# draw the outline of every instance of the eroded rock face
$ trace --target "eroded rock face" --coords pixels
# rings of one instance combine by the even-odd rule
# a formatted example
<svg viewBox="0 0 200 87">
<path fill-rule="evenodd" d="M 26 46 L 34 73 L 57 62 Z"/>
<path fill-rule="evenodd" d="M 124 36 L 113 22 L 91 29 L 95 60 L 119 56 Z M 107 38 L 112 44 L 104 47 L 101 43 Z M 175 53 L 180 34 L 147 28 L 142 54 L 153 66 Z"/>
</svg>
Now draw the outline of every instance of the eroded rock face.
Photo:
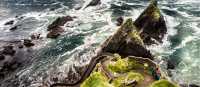
<svg viewBox="0 0 200 87">
<path fill-rule="evenodd" d="M 164 18 L 161 13 L 158 7 L 157 8 L 157 4 L 156 0 L 153 0 L 151 4 L 147 7 L 148 8 L 144 10 L 142 14 L 138 17 L 134 23 L 135 25 L 141 32 L 140 36 L 141 36 L 144 42 L 144 43 L 148 45 L 153 44 L 157 42 L 162 43 L 162 40 L 164 36 L 167 32 L 167 29 Z"/>
<path fill-rule="evenodd" d="M 128 19 L 118 30 L 111 38 L 104 43 L 102 50 L 104 52 L 114 53 L 118 53 L 123 56 L 132 56 L 130 55 L 140 57 L 149 58 L 153 59 L 153 57 L 149 51 L 145 48 L 142 40 L 140 37 L 138 31 L 137 33 L 137 29 L 133 24 L 133 23 L 132 19 Z"/>
</svg>

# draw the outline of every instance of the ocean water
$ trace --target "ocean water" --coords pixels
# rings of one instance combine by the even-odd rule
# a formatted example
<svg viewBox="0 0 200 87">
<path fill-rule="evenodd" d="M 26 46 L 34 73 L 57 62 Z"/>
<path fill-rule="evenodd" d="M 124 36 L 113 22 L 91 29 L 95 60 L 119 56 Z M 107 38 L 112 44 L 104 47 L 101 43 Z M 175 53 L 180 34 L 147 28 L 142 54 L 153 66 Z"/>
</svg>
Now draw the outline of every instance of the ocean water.
<svg viewBox="0 0 200 87">
<path fill-rule="evenodd" d="M 0 41 L 7 41 L 18 40 L 23 39 L 28 37 L 34 33 L 41 33 L 41 37 L 46 37 L 47 31 L 47 26 L 54 20 L 58 17 L 68 15 L 72 16 L 76 16 L 73 22 L 69 22 L 64 28 L 65 29 L 65 33 L 55 40 L 43 38 L 42 40 L 38 42 L 37 46 L 32 49 L 37 50 L 32 57 L 27 59 L 24 67 L 19 67 L 16 71 L 12 73 L 6 78 L 0 82 L 2 87 L 36 87 L 44 83 L 49 84 L 53 83 L 52 78 L 57 76 L 61 82 L 65 80 L 67 76 L 67 73 L 71 70 L 75 72 L 77 71 L 70 67 L 77 66 L 83 66 L 88 63 L 91 57 L 94 56 L 101 44 L 111 35 L 117 30 L 117 26 L 115 24 L 115 19 L 120 16 L 127 18 L 131 18 L 136 19 L 140 14 L 148 5 L 148 0 L 102 0 L 101 5 L 86 8 L 86 9 L 75 10 L 76 8 L 83 7 L 92 0 L 0 0 Z M 169 60 L 176 64 L 176 68 L 168 71 L 170 72 L 172 80 L 182 83 L 187 84 L 191 83 L 200 85 L 200 65 L 199 67 L 200 59 L 200 29 L 200 0 L 158 0 L 158 5 L 161 11 L 165 18 L 167 25 L 168 31 L 163 44 L 155 45 L 148 47 L 151 51 L 156 57 L 163 68 L 166 69 L 166 60 Z M 14 25 L 19 25 L 18 29 L 14 31 L 8 30 L 13 26 L 6 26 L 3 24 L 10 20 L 15 20 Z"/>
</svg>

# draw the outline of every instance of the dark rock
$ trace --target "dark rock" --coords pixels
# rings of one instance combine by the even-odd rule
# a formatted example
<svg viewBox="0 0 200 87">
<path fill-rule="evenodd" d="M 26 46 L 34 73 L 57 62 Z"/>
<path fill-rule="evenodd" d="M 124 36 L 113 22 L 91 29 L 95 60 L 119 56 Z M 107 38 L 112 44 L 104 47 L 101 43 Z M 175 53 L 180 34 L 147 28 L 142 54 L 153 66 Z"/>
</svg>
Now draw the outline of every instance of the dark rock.
<svg viewBox="0 0 200 87">
<path fill-rule="evenodd" d="M 102 49 L 103 53 L 108 53 L 106 52 L 113 53 L 119 53 L 120 55 L 125 57 L 129 56 L 133 56 L 147 58 L 153 59 L 153 57 L 151 53 L 144 47 L 143 42 L 139 35 L 139 33 L 138 33 L 136 28 L 133 24 L 133 23 L 132 19 L 128 19 L 118 30 L 116 33 L 103 44 Z"/>
<path fill-rule="evenodd" d="M 34 46 L 34 42 L 33 44 L 32 41 L 28 39 L 24 39 L 24 43 L 23 44 L 27 47 L 29 47 Z"/>
<path fill-rule="evenodd" d="M 92 0 L 85 8 L 89 7 L 90 6 L 95 6 L 99 4 L 101 4 L 101 0 Z"/>
<path fill-rule="evenodd" d="M 195 84 L 180 84 L 180 87 L 200 87 L 200 86 L 199 86 Z"/>
<path fill-rule="evenodd" d="M 135 24 L 135 25 L 141 33 L 141 35 L 140 35 L 142 38 L 145 44 L 149 45 L 153 44 L 157 42 L 162 43 L 162 40 L 164 36 L 167 32 L 167 29 L 164 18 L 160 12 L 159 8 L 157 6 L 157 2 L 153 0 L 153 1 L 143 12 L 136 20 L 134 24 Z M 152 40 L 153 39 L 155 40 Z"/>
<path fill-rule="evenodd" d="M 116 22 L 117 20 L 117 26 L 118 26 L 122 25 L 124 20 L 123 17 L 118 17 L 120 18 L 117 18 Z"/>
<path fill-rule="evenodd" d="M 36 40 L 36 39 L 40 39 L 40 35 L 42 34 L 32 34 L 31 37 L 31 39 Z"/>
<path fill-rule="evenodd" d="M 0 61 L 4 60 L 5 58 L 6 57 L 2 54 L 0 54 Z"/>
<path fill-rule="evenodd" d="M 15 27 L 10 28 L 10 30 L 14 31 L 15 30 L 19 27 L 17 26 L 13 26 Z"/>
<path fill-rule="evenodd" d="M 61 35 L 62 31 L 63 33 L 64 31 L 65 30 L 60 27 L 58 27 L 53 30 L 49 31 L 48 35 L 47 33 L 47 38 L 56 38 Z"/>
<path fill-rule="evenodd" d="M 21 43 L 19 46 L 18 44 L 18 48 L 22 49 L 24 47 Z"/>
<path fill-rule="evenodd" d="M 6 55 L 10 55 L 13 56 L 14 55 L 16 51 L 14 50 L 12 45 L 8 45 L 10 46 L 5 46 L 2 52 L 2 53 Z"/>
<path fill-rule="evenodd" d="M 64 16 L 66 17 L 60 17 L 56 19 L 53 23 L 49 25 L 47 30 L 49 30 L 47 31 L 53 30 L 58 27 L 63 26 L 65 25 L 63 24 L 65 24 L 69 21 L 73 21 L 73 17 L 69 16 Z"/>
<path fill-rule="evenodd" d="M 14 20 L 12 20 L 7 22 L 3 25 L 13 25 L 14 24 Z"/>
<path fill-rule="evenodd" d="M 167 69 L 175 69 L 176 65 L 175 63 L 169 60 L 168 59 L 167 65 Z"/>
<path fill-rule="evenodd" d="M 195 84 L 190 84 L 189 87 L 200 87 L 200 86 L 199 86 Z"/>
</svg>

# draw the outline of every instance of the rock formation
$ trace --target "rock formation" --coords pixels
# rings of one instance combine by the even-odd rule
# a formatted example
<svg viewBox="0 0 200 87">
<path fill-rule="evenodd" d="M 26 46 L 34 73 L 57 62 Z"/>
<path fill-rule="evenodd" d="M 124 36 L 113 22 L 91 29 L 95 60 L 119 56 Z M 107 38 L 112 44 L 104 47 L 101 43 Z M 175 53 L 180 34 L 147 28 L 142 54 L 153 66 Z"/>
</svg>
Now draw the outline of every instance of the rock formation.
<svg viewBox="0 0 200 87">
<path fill-rule="evenodd" d="M 47 38 L 57 38 L 63 31 L 64 33 L 64 29 L 61 27 L 64 26 L 67 22 L 72 21 L 73 21 L 73 17 L 69 16 L 64 16 L 66 17 L 60 17 L 56 19 L 53 23 L 49 25 L 47 31 L 49 31 L 48 35 L 47 33 Z"/>
<path fill-rule="evenodd" d="M 161 13 L 157 5 L 157 1 L 156 0 L 152 0 L 151 4 L 148 6 L 136 20 L 134 23 L 138 30 L 139 31 L 141 32 L 140 36 L 141 36 L 144 42 L 144 43 L 148 45 L 153 44 L 157 42 L 162 43 L 162 39 L 163 39 L 165 34 L 167 33 L 167 29 L 164 18 Z"/>
</svg>

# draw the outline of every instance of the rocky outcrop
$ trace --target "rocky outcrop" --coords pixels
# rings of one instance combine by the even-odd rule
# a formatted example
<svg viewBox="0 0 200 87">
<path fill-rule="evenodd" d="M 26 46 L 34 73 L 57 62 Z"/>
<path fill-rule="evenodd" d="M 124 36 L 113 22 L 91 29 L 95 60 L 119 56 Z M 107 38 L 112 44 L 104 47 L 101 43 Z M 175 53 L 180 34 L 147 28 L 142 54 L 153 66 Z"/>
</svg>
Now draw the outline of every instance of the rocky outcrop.
<svg viewBox="0 0 200 87">
<path fill-rule="evenodd" d="M 164 18 L 161 13 L 157 5 L 157 4 L 156 0 L 152 0 L 151 4 L 148 6 L 136 20 L 134 23 L 135 25 L 141 33 L 140 35 L 142 38 L 145 44 L 149 45 L 151 44 L 158 43 L 156 42 L 162 43 L 162 39 L 163 39 L 165 34 L 167 33 L 167 29 Z"/>
<path fill-rule="evenodd" d="M 104 53 L 118 53 L 122 56 L 134 56 L 148 58 L 153 59 L 153 57 L 150 52 L 151 51 L 148 51 L 145 47 L 143 42 L 140 36 L 139 37 L 139 32 L 137 32 L 137 28 L 133 25 L 133 23 L 132 19 L 128 19 L 118 30 L 116 33 L 103 44 L 102 51 Z"/>
<path fill-rule="evenodd" d="M 69 16 L 64 16 L 66 17 L 60 17 L 56 19 L 53 23 L 49 25 L 47 31 L 49 31 L 48 35 L 47 33 L 47 38 L 57 38 L 63 31 L 64 33 L 64 29 L 61 27 L 64 26 L 67 22 L 72 21 L 73 21 L 73 17 Z"/>
</svg>

